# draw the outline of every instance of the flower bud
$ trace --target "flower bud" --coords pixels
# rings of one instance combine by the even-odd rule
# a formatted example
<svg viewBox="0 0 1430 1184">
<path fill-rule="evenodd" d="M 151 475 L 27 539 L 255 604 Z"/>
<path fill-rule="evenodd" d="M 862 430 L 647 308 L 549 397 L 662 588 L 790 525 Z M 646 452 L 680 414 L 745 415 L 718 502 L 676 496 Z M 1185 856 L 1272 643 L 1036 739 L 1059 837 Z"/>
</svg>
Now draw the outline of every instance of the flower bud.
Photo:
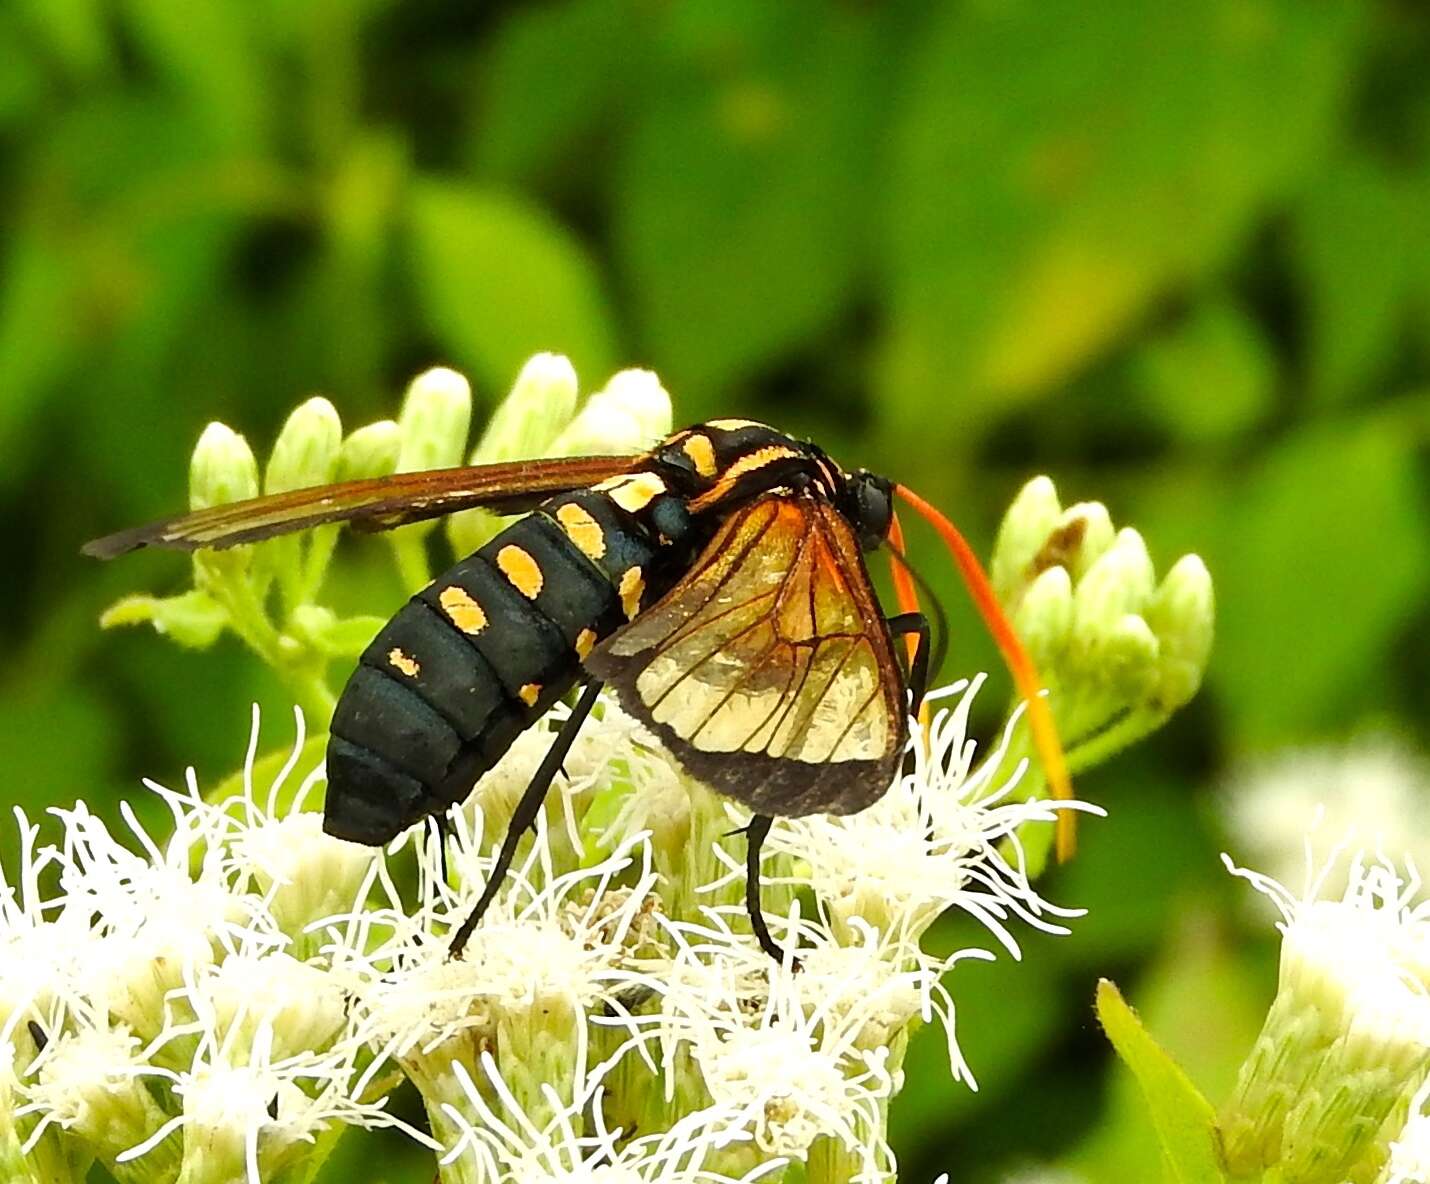
<svg viewBox="0 0 1430 1184">
<path fill-rule="evenodd" d="M 551 455 L 554 440 L 573 420 L 577 395 L 577 376 L 569 360 L 560 354 L 540 353 L 527 361 L 508 396 L 496 409 L 472 455 L 472 464 L 493 463 Z M 452 515 L 446 527 L 455 552 L 462 555 L 474 551 L 500 530 L 504 519 L 484 509 L 473 509 Z"/>
<path fill-rule="evenodd" d="M 1214 630 L 1214 595 L 1210 573 L 1197 555 L 1186 555 L 1175 564 L 1153 596 L 1145 612 L 1146 620 L 1157 636 L 1160 648 L 1156 697 L 1162 709 L 1173 711 L 1185 704 L 1199 689 L 1210 654 Z"/>
<path fill-rule="evenodd" d="M 327 484 L 333 481 L 342 439 L 341 423 L 337 411 L 327 399 L 315 396 L 290 413 L 276 441 L 265 472 L 264 491 L 270 494 Z"/>
<path fill-rule="evenodd" d="M 575 418 L 553 443 L 552 454 L 562 456 L 611 453 L 618 454 L 642 451 L 671 431 L 673 419 L 670 397 L 655 374 L 649 371 L 634 369 L 623 371 L 612 377 L 603 390 L 592 395 Z"/>
<path fill-rule="evenodd" d="M 1005 514 L 998 532 L 989 571 L 991 582 L 1001 603 L 1011 606 L 1016 605 L 1025 587 L 1042 573 L 1033 570 L 1034 562 L 1057 525 L 1061 510 L 1054 483 L 1047 476 L 1037 476 L 1024 485 Z"/>
<path fill-rule="evenodd" d="M 190 510 L 200 510 L 257 496 L 259 489 L 257 463 L 245 438 L 220 422 L 214 421 L 204 430 L 193 452 L 190 465 Z"/>
<path fill-rule="evenodd" d="M 1029 585 L 1012 617 L 1014 629 L 1040 670 L 1050 671 L 1063 653 L 1072 627 L 1074 610 L 1072 581 L 1066 569 L 1057 565 L 1044 571 Z"/>
<path fill-rule="evenodd" d="M 343 441 L 338 457 L 337 480 L 344 481 L 388 476 L 396 471 L 402 446 L 402 430 L 396 421 L 380 420 L 356 430 Z"/>
<path fill-rule="evenodd" d="M 619 372 L 609 380 L 604 390 L 593 397 L 625 411 L 635 420 L 640 431 L 645 434 L 646 445 L 671 433 L 673 423 L 673 414 L 670 396 L 654 372 L 642 369 L 628 369 Z"/>
<path fill-rule="evenodd" d="M 472 463 L 488 463 L 545 456 L 551 444 L 574 417 L 577 398 L 577 376 L 569 360 L 561 355 L 542 353 L 534 356 L 524 365 L 511 391 L 494 412 L 472 457 Z"/>
<path fill-rule="evenodd" d="M 401 442 L 397 467 L 397 472 L 411 472 L 455 466 L 461 463 L 465 450 L 471 415 L 471 391 L 466 378 L 451 369 L 436 367 L 423 372 L 409 385 L 399 419 Z"/>
<path fill-rule="evenodd" d="M 1152 594 L 1155 578 L 1152 562 L 1140 534 L 1130 527 L 1119 532 L 1113 545 L 1096 560 L 1078 582 L 1074 595 L 1074 629 L 1080 641 L 1094 649 L 1105 636 L 1117 628 L 1126 614 L 1141 612 Z"/>
</svg>

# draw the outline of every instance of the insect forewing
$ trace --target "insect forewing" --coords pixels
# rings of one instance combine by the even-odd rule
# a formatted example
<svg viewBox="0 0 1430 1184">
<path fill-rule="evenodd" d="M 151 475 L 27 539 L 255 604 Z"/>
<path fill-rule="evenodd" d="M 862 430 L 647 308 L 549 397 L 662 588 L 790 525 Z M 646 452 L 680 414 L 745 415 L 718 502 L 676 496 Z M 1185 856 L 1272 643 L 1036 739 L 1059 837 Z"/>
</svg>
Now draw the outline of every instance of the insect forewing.
<svg viewBox="0 0 1430 1184">
<path fill-rule="evenodd" d="M 329 523 L 348 522 L 367 530 L 381 530 L 474 507 L 485 507 L 501 513 L 520 513 L 555 494 L 581 488 L 626 471 L 635 459 L 628 456 L 601 456 L 526 461 L 425 471 L 309 488 L 222 505 L 163 520 L 94 540 L 84 546 L 83 553 L 103 560 L 148 546 L 185 550 L 221 549 Z"/>
</svg>

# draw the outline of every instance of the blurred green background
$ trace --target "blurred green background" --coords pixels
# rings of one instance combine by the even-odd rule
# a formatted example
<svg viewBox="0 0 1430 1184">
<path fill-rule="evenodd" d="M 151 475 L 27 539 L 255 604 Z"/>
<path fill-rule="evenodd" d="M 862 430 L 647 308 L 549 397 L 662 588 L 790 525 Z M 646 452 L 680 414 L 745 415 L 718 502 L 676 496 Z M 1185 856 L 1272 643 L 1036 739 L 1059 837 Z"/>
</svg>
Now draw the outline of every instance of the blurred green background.
<svg viewBox="0 0 1430 1184">
<path fill-rule="evenodd" d="M 1092 910 L 1070 938 L 1029 940 L 1026 962 L 960 966 L 951 982 L 978 1094 L 950 1084 L 935 1040 L 915 1047 L 893 1125 L 907 1180 L 998 1181 L 1028 1162 L 1058 1163 L 1093 1180 L 1154 1180 L 1158 1164 L 1131 1093 L 1091 1020 L 1093 980 L 1112 974 L 1213 1098 L 1222 1097 L 1273 988 L 1271 928 L 1249 924 L 1215 853 L 1236 845 L 1215 806 L 1231 771 L 1250 756 L 1377 726 L 1424 745 L 1430 691 L 1430 11 L 1417 1 L 1277 0 L 874 2 L 583 0 L 463 5 L 452 0 L 12 0 L 0 7 L 0 524 L 4 542 L 0 754 L 5 798 L 32 811 L 82 795 L 109 813 L 144 773 L 172 783 L 191 762 L 209 784 L 239 761 L 255 697 L 270 709 L 269 742 L 287 737 L 278 688 L 235 641 L 193 656 L 140 631 L 100 634 L 97 613 L 124 591 L 185 587 L 183 561 L 149 554 L 107 568 L 77 557 L 83 539 L 183 506 L 188 451 L 208 419 L 223 418 L 265 451 L 286 412 L 308 393 L 327 393 L 350 425 L 394 414 L 404 382 L 437 361 L 463 369 L 489 408 L 535 350 L 569 353 L 589 390 L 623 364 L 655 367 L 675 397 L 678 421 L 743 413 L 816 438 L 845 463 L 889 471 L 945 507 L 986 554 L 1001 510 L 1030 474 L 1052 474 L 1066 502 L 1095 497 L 1144 531 L 1161 570 L 1187 549 L 1204 555 L 1218 584 L 1219 636 L 1207 689 L 1164 733 L 1079 783 L 1112 817 L 1084 828 L 1083 857 L 1045 882 L 1052 899 Z M 923 563 L 955 613 L 953 675 L 998 666 L 937 551 L 919 534 Z M 393 1148 L 387 1180 L 427 1179 L 431 1162 Z"/>
</svg>

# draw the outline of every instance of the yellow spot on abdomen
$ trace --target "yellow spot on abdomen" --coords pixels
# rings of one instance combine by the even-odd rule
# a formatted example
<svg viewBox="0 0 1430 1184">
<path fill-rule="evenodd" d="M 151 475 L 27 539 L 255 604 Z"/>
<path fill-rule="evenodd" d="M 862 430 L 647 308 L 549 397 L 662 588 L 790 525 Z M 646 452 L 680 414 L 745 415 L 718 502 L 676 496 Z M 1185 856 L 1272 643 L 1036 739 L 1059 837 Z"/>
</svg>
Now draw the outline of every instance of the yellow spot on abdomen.
<svg viewBox="0 0 1430 1184">
<path fill-rule="evenodd" d="M 693 463 L 698 474 L 707 478 L 714 477 L 717 472 L 717 465 L 713 446 L 710 437 L 697 433 L 690 436 L 682 442 L 681 449 Z"/>
<path fill-rule="evenodd" d="M 640 566 L 633 566 L 623 574 L 618 590 L 627 619 L 633 619 L 639 611 L 641 599 L 644 589 L 643 575 Z"/>
<path fill-rule="evenodd" d="M 390 665 L 404 675 L 410 678 L 415 678 L 420 672 L 420 663 L 405 653 L 399 647 L 394 647 L 389 651 L 388 658 Z"/>
<path fill-rule="evenodd" d="M 512 584 L 526 597 L 534 600 L 539 594 L 543 586 L 544 580 L 539 566 L 534 558 L 520 547 L 513 545 L 506 545 L 500 549 L 496 558 L 497 566 Z"/>
<path fill-rule="evenodd" d="M 587 510 L 575 503 L 567 503 L 557 508 L 556 519 L 579 550 L 592 560 L 600 560 L 605 554 L 606 548 L 604 534 L 599 524 Z"/>
<path fill-rule="evenodd" d="M 522 686 L 519 691 L 519 696 L 526 705 L 530 707 L 534 707 L 540 695 L 542 689 L 540 684 L 529 683 Z"/>
<path fill-rule="evenodd" d="M 639 512 L 656 497 L 667 490 L 662 478 L 653 473 L 642 472 L 633 474 L 625 474 L 594 486 L 597 491 L 607 492 L 617 505 L 631 513 Z"/>
<path fill-rule="evenodd" d="M 597 640 L 597 635 L 593 630 L 586 628 L 577 635 L 574 645 L 575 651 L 579 658 L 584 661 L 590 654 Z"/>
<path fill-rule="evenodd" d="M 439 603 L 453 624 L 464 633 L 474 635 L 480 632 L 487 624 L 487 616 L 483 610 L 465 589 L 454 585 L 443 589 L 439 596 Z"/>
</svg>

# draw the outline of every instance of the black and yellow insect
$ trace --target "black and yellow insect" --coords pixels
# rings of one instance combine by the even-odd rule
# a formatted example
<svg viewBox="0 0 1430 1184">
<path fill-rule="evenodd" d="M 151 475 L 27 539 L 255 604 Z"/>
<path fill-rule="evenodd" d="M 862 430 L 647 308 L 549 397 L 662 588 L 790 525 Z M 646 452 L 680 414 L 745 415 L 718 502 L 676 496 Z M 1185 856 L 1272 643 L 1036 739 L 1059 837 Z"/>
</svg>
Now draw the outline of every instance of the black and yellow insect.
<svg viewBox="0 0 1430 1184">
<path fill-rule="evenodd" d="M 840 470 L 819 448 L 754 422 L 726 419 L 679 431 L 642 456 L 559 459 L 431 471 L 301 490 L 208 509 L 97 540 L 85 551 L 105 559 L 138 547 L 223 548 L 340 520 L 378 530 L 475 506 L 524 515 L 407 602 L 369 645 L 337 702 L 328 750 L 324 829 L 345 840 L 380 845 L 420 820 L 445 817 L 522 732 L 579 683 L 585 688 L 518 806 L 481 899 L 451 940 L 458 954 L 491 900 L 602 686 L 651 730 L 694 777 L 749 807 L 747 901 L 755 933 L 764 949 L 779 957 L 758 906 L 759 851 L 774 816 L 857 812 L 881 797 L 897 775 L 908 740 L 909 692 L 921 703 L 928 664 L 929 628 L 896 567 L 905 612 L 886 618 L 870 582 L 862 554 L 886 544 L 903 551 L 892 499 L 896 491 L 941 530 L 1025 693 L 1054 792 L 1066 792 L 1066 777 L 1035 673 L 1000 613 L 974 557 L 949 523 L 911 491 L 871 472 Z M 902 666 L 894 638 L 910 638 Z"/>
</svg>

